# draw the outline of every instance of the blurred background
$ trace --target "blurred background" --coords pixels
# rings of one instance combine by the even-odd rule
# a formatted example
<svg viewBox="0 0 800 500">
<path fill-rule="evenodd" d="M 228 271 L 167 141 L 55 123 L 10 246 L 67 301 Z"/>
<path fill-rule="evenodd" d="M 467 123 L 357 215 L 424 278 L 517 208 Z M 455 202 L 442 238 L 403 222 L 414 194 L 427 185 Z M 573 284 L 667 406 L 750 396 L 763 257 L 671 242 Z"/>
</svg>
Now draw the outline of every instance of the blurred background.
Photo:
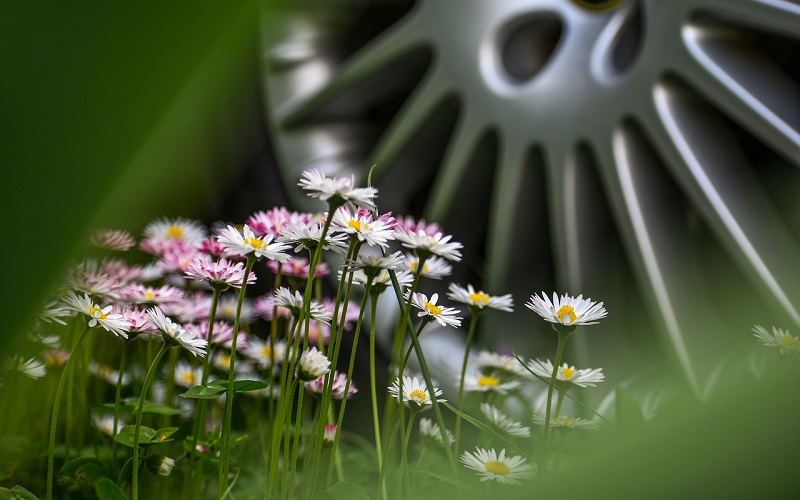
<svg viewBox="0 0 800 500">
<path fill-rule="evenodd" d="M 0 16 L 0 124 L 3 141 L 3 260 L 7 272 L 2 311 L 10 349 L 81 242 L 97 226 L 120 226 L 136 234 L 152 218 L 162 215 L 240 222 L 255 211 L 286 203 L 297 209 L 319 210 L 295 187 L 301 171 L 311 167 L 363 179 L 372 165 L 381 209 L 438 221 L 466 250 L 454 280 L 497 294 L 513 293 L 518 312 L 485 323 L 478 342 L 494 349 L 512 349 L 528 356 L 551 357 L 556 345 L 550 330 L 521 306 L 532 293 L 557 291 L 604 301 L 610 317 L 573 340 L 567 360 L 583 366 L 603 367 L 610 382 L 623 384 L 642 400 L 657 387 L 669 386 L 669 393 L 709 401 L 707 411 L 682 417 L 671 429 L 647 430 L 645 438 L 602 448 L 581 470 L 609 491 L 623 491 L 632 470 L 645 478 L 671 476 L 674 491 L 697 492 L 700 484 L 719 492 L 783 491 L 797 481 L 787 481 L 798 430 L 780 419 L 797 411 L 791 359 L 763 372 L 761 384 L 750 373 L 753 323 L 798 330 L 800 285 L 800 174 L 800 4 L 787 0 L 505 0 L 501 1 L 311 0 L 292 2 L 195 2 L 184 5 L 35 5 L 3 1 Z M 427 340 L 441 355 L 459 358 L 463 334 L 432 331 Z M 665 470 L 645 459 L 664 449 Z M 613 407 L 613 393 L 602 400 Z"/>
</svg>

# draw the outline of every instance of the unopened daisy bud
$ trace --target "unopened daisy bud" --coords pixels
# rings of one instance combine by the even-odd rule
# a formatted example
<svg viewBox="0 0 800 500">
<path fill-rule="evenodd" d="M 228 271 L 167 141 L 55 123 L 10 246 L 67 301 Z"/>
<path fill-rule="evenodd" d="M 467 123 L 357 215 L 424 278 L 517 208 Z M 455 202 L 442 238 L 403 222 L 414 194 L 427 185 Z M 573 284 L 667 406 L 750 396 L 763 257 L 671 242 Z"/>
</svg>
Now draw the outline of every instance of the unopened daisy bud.
<svg viewBox="0 0 800 500">
<path fill-rule="evenodd" d="M 324 375 L 330 371 L 330 361 L 325 355 L 318 351 L 316 347 L 313 347 L 303 352 L 299 361 L 297 372 L 298 377 L 305 382 L 313 381 Z"/>
<path fill-rule="evenodd" d="M 151 473 L 163 476 L 169 476 L 171 473 L 175 463 L 174 459 L 165 456 L 157 455 L 150 455 L 145 459 L 146 466 Z"/>
<path fill-rule="evenodd" d="M 325 427 L 323 437 L 323 446 L 328 447 L 332 447 L 334 443 L 336 437 L 337 431 L 337 424 L 326 424 Z"/>
</svg>

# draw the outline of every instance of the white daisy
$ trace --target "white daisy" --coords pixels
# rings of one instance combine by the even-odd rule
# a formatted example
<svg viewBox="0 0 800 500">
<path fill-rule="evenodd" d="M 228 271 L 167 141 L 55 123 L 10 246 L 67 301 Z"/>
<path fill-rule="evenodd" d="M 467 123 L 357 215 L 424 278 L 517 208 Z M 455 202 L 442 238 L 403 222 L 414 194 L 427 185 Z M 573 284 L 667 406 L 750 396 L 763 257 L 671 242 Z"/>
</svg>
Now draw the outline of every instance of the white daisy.
<svg viewBox="0 0 800 500">
<path fill-rule="evenodd" d="M 329 372 L 331 362 L 325 355 L 318 351 L 316 347 L 313 347 L 303 352 L 298 363 L 297 374 L 300 379 L 307 382 L 315 380 Z"/>
<path fill-rule="evenodd" d="M 484 349 L 471 359 L 470 364 L 478 369 L 479 371 L 491 373 L 498 371 L 517 376 L 524 376 L 528 374 L 523 365 L 514 357 L 493 352 Z"/>
<path fill-rule="evenodd" d="M 44 377 L 46 374 L 46 369 L 45 364 L 35 358 L 32 358 L 25 360 L 21 356 L 17 355 L 7 360 L 6 365 L 9 370 L 15 370 L 32 379 L 38 379 Z"/>
<path fill-rule="evenodd" d="M 580 387 L 595 387 L 597 383 L 604 381 L 605 378 L 601 368 L 595 369 L 578 369 L 565 363 L 557 369 L 558 370 L 556 378 L 559 381 L 568 382 Z M 529 361 L 527 367 L 534 373 L 544 379 L 548 380 L 552 377 L 553 369 L 553 363 L 549 360 L 542 361 L 538 359 Z"/>
<path fill-rule="evenodd" d="M 461 254 L 462 244 L 458 242 L 450 242 L 451 236 L 438 232 L 431 236 L 422 230 L 415 232 L 407 231 L 400 229 L 396 231 L 396 239 L 401 242 L 403 246 L 413 249 L 417 255 L 423 254 L 427 256 L 431 254 L 439 256 L 452 261 L 461 261 Z"/>
<path fill-rule="evenodd" d="M 436 256 L 432 256 L 426 260 L 420 273 L 420 276 L 431 279 L 440 279 L 453 273 L 453 267 L 444 259 Z M 419 257 L 412 255 L 407 255 L 405 258 L 405 266 L 407 270 L 413 274 L 416 274 L 419 262 Z"/>
<path fill-rule="evenodd" d="M 491 296 L 482 291 L 476 291 L 471 284 L 466 288 L 454 283 L 450 283 L 448 289 L 448 298 L 457 302 L 463 303 L 476 310 L 493 309 L 508 312 L 513 312 L 513 299 L 511 294 L 507 294 L 502 296 Z"/>
<path fill-rule="evenodd" d="M 147 313 L 150 320 L 162 334 L 164 341 L 176 346 L 179 345 L 186 349 L 195 356 L 205 357 L 206 353 L 207 343 L 204 339 L 198 338 L 188 332 L 180 325 L 173 322 L 170 318 L 166 317 L 160 308 L 156 306 L 148 309 Z"/>
<path fill-rule="evenodd" d="M 440 427 L 430 419 L 426 418 L 422 418 L 419 422 L 419 434 L 422 441 L 426 446 L 435 447 L 443 447 L 443 442 Z M 454 434 L 445 428 L 445 432 L 448 438 L 448 442 L 452 445 L 455 441 Z"/>
<path fill-rule="evenodd" d="M 473 375 L 465 375 L 463 386 L 465 392 L 496 392 L 501 394 L 505 394 L 509 391 L 516 389 L 520 387 L 520 382 L 516 380 L 504 381 L 498 377 L 481 373 L 477 373 Z"/>
<path fill-rule="evenodd" d="M 336 400 L 342 400 L 345 395 L 345 389 L 347 385 L 347 375 L 338 371 L 334 373 L 331 389 L 331 397 Z M 323 394 L 325 377 L 324 375 L 315 380 L 305 382 L 305 388 L 310 392 L 316 394 Z M 347 390 L 347 399 L 349 399 L 359 391 L 352 379 Z"/>
<path fill-rule="evenodd" d="M 113 306 L 109 305 L 102 308 L 94 303 L 86 292 L 83 297 L 77 296 L 73 291 L 68 291 L 67 296 L 63 299 L 67 306 L 91 318 L 87 325 L 92 328 L 99 326 L 116 335 L 127 339 L 131 324 L 130 320 L 118 313 L 112 313 Z"/>
<path fill-rule="evenodd" d="M 180 360 L 178 364 L 175 366 L 174 377 L 175 384 L 182 387 L 191 388 L 201 383 L 203 372 L 202 367 L 194 367 L 186 361 Z"/>
<path fill-rule="evenodd" d="M 520 456 L 508 457 L 505 456 L 505 449 L 501 450 L 498 455 L 494 449 L 488 449 L 476 448 L 475 453 L 465 452 L 461 455 L 460 460 L 464 466 L 477 472 L 481 476 L 481 481 L 496 480 L 499 482 L 509 484 L 519 484 L 519 479 L 527 478 L 533 475 L 535 470 L 535 466 L 530 464 L 526 464 L 526 459 Z"/>
<path fill-rule="evenodd" d="M 344 233 L 356 238 L 360 241 L 366 243 L 370 246 L 378 245 L 384 248 L 388 248 L 388 242 L 394 239 L 394 230 L 395 222 L 394 218 L 389 215 L 388 217 L 384 216 L 375 219 L 371 212 L 360 208 L 353 212 L 348 207 L 344 206 L 336 210 L 331 221 L 331 230 Z"/>
<path fill-rule="evenodd" d="M 381 269 L 372 279 L 372 291 L 382 292 L 387 287 L 392 285 L 390 272 L 386 269 Z M 395 274 L 398 284 L 402 289 L 410 285 L 413 281 L 413 276 L 407 271 L 396 271 Z M 353 273 L 353 283 L 361 286 L 365 286 L 369 279 L 364 270 L 358 269 Z M 341 278 L 341 271 L 340 273 L 340 280 Z"/>
<path fill-rule="evenodd" d="M 298 252 L 305 248 L 314 253 L 322 238 L 322 232 L 324 228 L 321 224 L 314 222 L 307 223 L 299 222 L 293 222 L 285 225 L 277 241 L 296 245 L 294 251 Z M 323 242 L 323 250 L 329 250 L 339 254 L 345 253 L 349 247 L 348 243 L 347 236 L 342 234 L 335 234 L 327 233 Z"/>
<path fill-rule="evenodd" d="M 282 363 L 284 358 L 287 346 L 286 341 L 280 340 L 271 345 L 269 340 L 265 341 L 255 337 L 250 339 L 247 348 L 242 351 L 245 355 L 255 362 L 262 369 Z"/>
<path fill-rule="evenodd" d="M 275 304 L 280 307 L 285 307 L 291 311 L 294 316 L 299 316 L 303 309 L 304 297 L 296 290 L 293 294 L 287 287 L 279 287 L 275 293 Z M 332 312 L 328 311 L 320 304 L 312 299 L 309 309 L 310 318 L 324 323 L 329 324 L 332 318 Z"/>
<path fill-rule="evenodd" d="M 596 302 L 589 299 L 583 299 L 582 294 L 575 298 L 565 294 L 559 298 L 554 292 L 552 302 L 543 291 L 541 297 L 537 294 L 532 295 L 530 301 L 524 305 L 549 322 L 568 326 L 589 325 L 596 324 L 598 320 L 606 317 L 607 313 L 602 302 Z"/>
<path fill-rule="evenodd" d="M 206 231 L 204 226 L 200 222 L 179 217 L 174 219 L 166 218 L 160 218 L 148 224 L 145 228 L 143 232 L 145 238 L 157 240 L 179 240 L 191 246 L 198 245 L 206 235 Z"/>
<path fill-rule="evenodd" d="M 325 201 L 331 199 L 338 204 L 342 202 L 349 202 L 361 207 L 371 210 L 375 210 L 374 199 L 377 195 L 377 189 L 372 187 L 364 188 L 354 188 L 355 181 L 353 175 L 349 178 L 332 178 L 326 177 L 324 173 L 315 169 L 311 169 L 303 172 L 302 177 L 298 184 L 303 189 L 309 191 L 308 196 L 316 198 Z"/>
<path fill-rule="evenodd" d="M 518 422 L 512 420 L 505 415 L 498 409 L 488 403 L 481 403 L 480 410 L 493 426 L 506 433 L 513 436 L 524 437 L 530 437 L 530 428 L 525 426 Z"/>
<path fill-rule="evenodd" d="M 263 258 L 285 262 L 291 258 L 290 254 L 283 253 L 290 247 L 284 243 L 278 242 L 273 242 L 273 235 L 269 234 L 262 237 L 256 236 L 248 225 L 244 225 L 241 234 L 237 229 L 230 225 L 225 228 L 221 230 L 217 237 L 218 242 L 226 248 L 226 252 L 232 255 L 247 255 L 251 253 L 258 259 Z"/>
<path fill-rule="evenodd" d="M 400 392 L 400 378 L 396 378 L 392 385 L 388 389 L 391 397 L 396 398 L 408 407 L 415 409 L 425 409 L 432 405 L 431 396 L 424 382 L 415 377 L 412 378 L 404 376 L 402 382 L 402 395 Z M 442 402 L 447 400 L 438 397 L 443 393 L 439 388 L 433 388 L 434 393 L 437 398 L 437 401 Z"/>
<path fill-rule="evenodd" d="M 598 425 L 597 421 L 591 419 L 575 418 L 564 416 L 560 416 L 556 417 L 551 417 L 550 427 L 560 427 L 566 429 L 596 429 Z M 533 422 L 537 425 L 544 425 L 545 420 L 545 416 L 538 412 L 533 414 Z"/>
<path fill-rule="evenodd" d="M 417 316 L 429 321 L 434 320 L 443 326 L 452 326 L 457 327 L 461 325 L 461 318 L 456 316 L 459 312 L 457 309 L 437 305 L 438 298 L 438 294 L 434 292 L 429 301 L 427 296 L 421 293 L 414 293 L 411 298 L 411 302 L 413 306 L 421 310 Z M 409 299 L 410 290 L 404 296 L 407 301 Z"/>
<path fill-rule="evenodd" d="M 95 414 L 92 418 L 94 424 L 97 429 L 104 434 L 110 437 L 114 437 L 114 418 L 113 414 L 101 416 Z M 121 429 L 125 424 L 124 420 L 121 418 L 119 418 L 117 424 L 117 430 Z"/>
<path fill-rule="evenodd" d="M 800 339 L 789 334 L 789 332 L 773 326 L 771 335 L 763 326 L 757 325 L 752 328 L 754 336 L 760 340 L 763 345 L 780 348 L 780 353 L 790 353 L 800 354 Z"/>
</svg>

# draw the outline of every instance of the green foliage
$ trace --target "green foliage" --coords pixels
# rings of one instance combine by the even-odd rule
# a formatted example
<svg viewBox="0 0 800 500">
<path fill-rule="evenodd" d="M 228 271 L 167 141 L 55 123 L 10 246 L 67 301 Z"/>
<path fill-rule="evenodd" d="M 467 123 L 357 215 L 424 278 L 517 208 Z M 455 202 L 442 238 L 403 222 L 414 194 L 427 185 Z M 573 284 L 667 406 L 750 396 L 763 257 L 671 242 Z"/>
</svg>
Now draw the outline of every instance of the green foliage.
<svg viewBox="0 0 800 500">
<path fill-rule="evenodd" d="M 224 394 L 227 390 L 227 381 L 223 380 L 211 381 L 207 386 L 199 385 L 193 387 L 179 396 L 188 399 L 212 399 Z M 233 391 L 236 393 L 254 391 L 263 389 L 269 386 L 265 382 L 253 380 L 236 380 L 233 385 Z"/>
</svg>

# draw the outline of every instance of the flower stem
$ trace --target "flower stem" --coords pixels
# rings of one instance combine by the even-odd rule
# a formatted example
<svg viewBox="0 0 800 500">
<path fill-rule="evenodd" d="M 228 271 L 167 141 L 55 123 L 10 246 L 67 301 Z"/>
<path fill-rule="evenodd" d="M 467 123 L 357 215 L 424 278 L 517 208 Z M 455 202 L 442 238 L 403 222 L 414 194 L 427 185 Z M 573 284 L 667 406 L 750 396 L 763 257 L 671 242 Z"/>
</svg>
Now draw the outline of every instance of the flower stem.
<svg viewBox="0 0 800 500">
<path fill-rule="evenodd" d="M 464 382 L 471 346 L 473 340 L 479 313 L 475 311 L 473 311 L 466 339 L 465 350 L 459 381 L 457 405 L 459 410 L 463 411 L 463 402 Z M 455 445 L 455 455 L 459 456 L 460 445 L 461 417 L 459 413 L 456 417 L 455 428 Z"/>
<path fill-rule="evenodd" d="M 163 343 L 150 366 L 144 381 L 137 408 L 134 432 L 133 454 L 132 465 L 132 500 L 138 500 L 138 487 L 139 457 L 139 442 L 144 403 L 158 364 L 163 356 L 169 348 L 168 343 Z"/>
<path fill-rule="evenodd" d="M 47 472 L 47 483 L 46 496 L 47 500 L 52 500 L 53 496 L 54 462 L 54 455 L 56 431 L 60 405 L 63 394 L 64 386 L 73 365 L 73 360 L 75 353 L 80 346 L 86 335 L 90 329 L 87 325 L 78 338 L 74 346 L 66 363 L 57 388 L 54 404 L 52 412 L 49 433 L 48 451 Z"/>
<path fill-rule="evenodd" d="M 369 336 L 369 354 L 370 386 L 373 422 L 374 433 L 376 452 L 380 480 L 381 493 L 383 500 L 388 500 L 388 496 L 383 473 L 383 460 L 379 417 L 378 410 L 376 386 L 375 352 L 376 334 L 376 323 L 377 303 L 379 295 L 375 294 L 371 294 L 371 320 Z"/>
<path fill-rule="evenodd" d="M 552 373 L 548 389 L 544 430 L 545 438 L 545 444 L 549 443 L 549 432 L 551 416 L 551 411 L 552 397 L 557 377 L 558 371 L 560 365 L 567 339 L 571 332 L 570 330 L 561 329 L 555 326 L 554 327 L 558 334 L 558 343 L 553 372 Z"/>
<path fill-rule="evenodd" d="M 121 391 L 127 359 L 128 341 L 124 341 L 121 352 L 119 369 L 115 391 L 112 435 L 112 447 L 111 460 L 113 473 L 117 474 L 117 441 L 113 438 L 118 433 L 119 415 L 119 407 L 121 399 Z"/>
<path fill-rule="evenodd" d="M 221 443 L 221 451 L 218 486 L 218 496 L 221 498 L 225 493 L 228 487 L 228 478 L 230 467 L 230 447 L 232 414 L 234 393 L 233 389 L 235 378 L 235 365 L 237 341 L 239 332 L 241 312 L 244 300 L 247 283 L 247 279 L 256 259 L 252 254 L 249 254 L 245 265 L 244 276 L 238 299 L 234 323 L 229 368 L 229 376 L 226 394 L 226 401 L 225 410 L 222 428 Z"/>
</svg>

